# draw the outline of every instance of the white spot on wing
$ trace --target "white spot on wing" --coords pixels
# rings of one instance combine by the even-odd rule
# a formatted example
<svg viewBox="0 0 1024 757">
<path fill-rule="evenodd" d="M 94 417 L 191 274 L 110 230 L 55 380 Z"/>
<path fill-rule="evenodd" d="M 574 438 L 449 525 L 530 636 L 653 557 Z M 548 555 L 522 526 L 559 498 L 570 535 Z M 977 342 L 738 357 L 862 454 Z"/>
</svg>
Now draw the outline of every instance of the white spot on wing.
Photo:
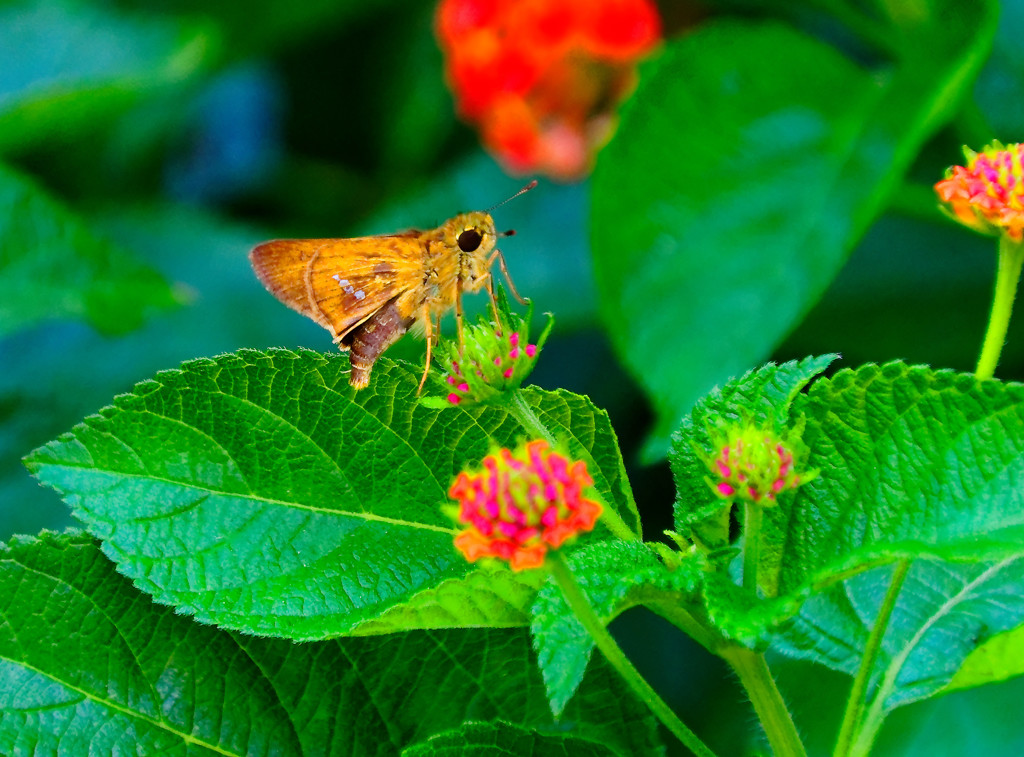
<svg viewBox="0 0 1024 757">
<path fill-rule="evenodd" d="M 340 274 L 335 274 L 331 277 L 342 287 L 344 292 L 352 296 L 357 300 L 361 300 L 365 298 L 365 292 L 362 290 L 355 290 L 348 279 L 341 278 Z"/>
</svg>

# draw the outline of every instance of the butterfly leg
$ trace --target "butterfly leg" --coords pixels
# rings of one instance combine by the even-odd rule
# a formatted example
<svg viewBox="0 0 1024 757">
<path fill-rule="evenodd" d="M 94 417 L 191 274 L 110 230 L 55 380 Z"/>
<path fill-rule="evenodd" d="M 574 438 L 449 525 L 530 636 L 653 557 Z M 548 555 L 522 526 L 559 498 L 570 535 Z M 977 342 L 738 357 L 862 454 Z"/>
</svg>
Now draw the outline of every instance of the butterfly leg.
<svg viewBox="0 0 1024 757">
<path fill-rule="evenodd" d="M 424 369 L 417 391 L 418 396 L 422 391 L 429 373 L 432 353 L 432 347 L 434 336 L 434 332 L 431 318 L 429 308 L 424 307 L 422 315 L 422 319 L 424 323 L 426 342 L 426 357 Z"/>
<path fill-rule="evenodd" d="M 496 327 L 500 329 L 502 323 L 494 290 L 493 277 L 488 275 L 486 282 L 487 291 L 490 298 L 492 311 Z"/>
<path fill-rule="evenodd" d="M 461 291 L 457 291 L 455 299 L 455 314 L 457 330 L 457 335 L 459 346 L 459 351 L 460 357 L 463 353 L 464 349 L 463 318 L 463 311 L 461 301 Z"/>
<path fill-rule="evenodd" d="M 501 271 L 505 279 L 509 286 L 511 292 L 519 303 L 525 305 L 527 302 L 518 292 L 510 275 L 503 255 L 500 250 L 495 249 L 490 261 L 492 262 L 496 259 L 499 265 Z"/>
</svg>

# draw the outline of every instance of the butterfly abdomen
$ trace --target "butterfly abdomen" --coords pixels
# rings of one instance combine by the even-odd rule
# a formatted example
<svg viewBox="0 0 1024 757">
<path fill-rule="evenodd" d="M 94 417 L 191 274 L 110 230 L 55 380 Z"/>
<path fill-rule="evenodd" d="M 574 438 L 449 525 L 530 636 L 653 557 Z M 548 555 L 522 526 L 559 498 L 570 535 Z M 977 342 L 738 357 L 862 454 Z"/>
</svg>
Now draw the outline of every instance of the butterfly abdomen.
<svg viewBox="0 0 1024 757">
<path fill-rule="evenodd" d="M 358 390 L 368 386 L 372 365 L 384 351 L 406 333 L 414 319 L 402 317 L 393 299 L 341 339 L 341 346 L 349 349 L 351 367 L 350 384 Z"/>
</svg>

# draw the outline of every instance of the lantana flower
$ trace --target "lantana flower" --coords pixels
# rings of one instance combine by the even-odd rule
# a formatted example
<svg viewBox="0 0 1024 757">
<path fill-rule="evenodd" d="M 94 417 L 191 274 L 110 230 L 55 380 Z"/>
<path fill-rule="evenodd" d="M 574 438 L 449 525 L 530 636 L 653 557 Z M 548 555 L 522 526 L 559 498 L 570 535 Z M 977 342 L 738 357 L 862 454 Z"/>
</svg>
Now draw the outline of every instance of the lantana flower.
<svg viewBox="0 0 1024 757">
<path fill-rule="evenodd" d="M 518 330 L 509 333 L 480 326 L 472 326 L 467 329 L 466 347 L 461 355 L 456 351 L 446 357 L 450 371 L 443 377 L 449 389 L 446 399 L 451 405 L 458 405 L 465 400 L 473 402 L 483 401 L 507 389 L 518 387 L 530 372 L 537 359 L 539 349 L 537 344 L 524 343 Z"/>
<path fill-rule="evenodd" d="M 530 331 L 533 309 L 531 303 L 524 317 L 509 310 L 503 290 L 498 290 L 497 321 L 483 315 L 477 324 L 464 326 L 462 345 L 456 340 L 443 341 L 436 352 L 437 359 L 444 371 L 440 379 L 444 400 L 434 397 L 425 397 L 420 400 L 425 405 L 441 408 L 489 401 L 508 391 L 518 388 L 532 371 L 553 324 L 551 316 L 535 343 L 530 340 Z"/>
<path fill-rule="evenodd" d="M 1015 242 L 1024 241 L 1024 144 L 1003 145 L 996 141 L 987 146 L 979 153 L 964 146 L 966 166 L 953 166 L 946 171 L 946 178 L 935 184 L 935 189 L 943 204 L 943 209 L 951 216 L 968 227 L 990 235 L 1006 235 Z"/>
<path fill-rule="evenodd" d="M 502 448 L 485 457 L 480 468 L 461 472 L 450 487 L 449 495 L 459 503 L 451 512 L 456 520 L 467 527 L 455 537 L 455 545 L 471 563 L 482 558 L 497 558 L 508 562 L 512 570 L 518 571 L 541 566 L 549 549 L 557 549 L 580 533 L 592 530 L 603 508 L 599 502 L 586 496 L 594 483 L 583 461 L 573 461 L 565 453 L 552 449 L 545 440 L 533 440 L 512 450 Z"/>
<path fill-rule="evenodd" d="M 728 501 L 745 501 L 767 506 L 775 504 L 778 495 L 808 482 L 817 476 L 817 471 L 799 471 L 797 457 L 802 454 L 802 447 L 796 435 L 789 439 L 782 437 L 771 429 L 750 424 L 737 424 L 712 432 L 716 451 L 714 455 L 703 456 L 711 474 L 707 481 L 717 496 Z"/>
<path fill-rule="evenodd" d="M 513 172 L 542 172 L 565 181 L 581 178 L 589 171 L 594 153 L 606 142 L 615 125 L 611 109 L 634 87 L 636 62 L 651 53 L 661 39 L 661 21 L 652 0 L 563 0 L 555 3 L 544 0 L 441 0 L 437 13 L 437 33 L 446 58 L 446 73 L 461 117 L 479 126 L 485 146 Z"/>
</svg>

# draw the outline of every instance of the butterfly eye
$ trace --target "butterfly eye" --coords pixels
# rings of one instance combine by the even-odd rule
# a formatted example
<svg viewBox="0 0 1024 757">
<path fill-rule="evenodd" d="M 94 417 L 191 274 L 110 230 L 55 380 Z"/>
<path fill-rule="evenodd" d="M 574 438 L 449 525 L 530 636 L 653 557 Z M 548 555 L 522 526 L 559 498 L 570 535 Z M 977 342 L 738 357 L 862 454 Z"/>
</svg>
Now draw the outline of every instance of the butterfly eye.
<svg viewBox="0 0 1024 757">
<path fill-rule="evenodd" d="M 460 249 L 464 252 L 472 252 L 478 249 L 482 241 L 482 237 L 478 230 L 470 228 L 463 231 L 459 236 L 457 242 Z"/>
</svg>

